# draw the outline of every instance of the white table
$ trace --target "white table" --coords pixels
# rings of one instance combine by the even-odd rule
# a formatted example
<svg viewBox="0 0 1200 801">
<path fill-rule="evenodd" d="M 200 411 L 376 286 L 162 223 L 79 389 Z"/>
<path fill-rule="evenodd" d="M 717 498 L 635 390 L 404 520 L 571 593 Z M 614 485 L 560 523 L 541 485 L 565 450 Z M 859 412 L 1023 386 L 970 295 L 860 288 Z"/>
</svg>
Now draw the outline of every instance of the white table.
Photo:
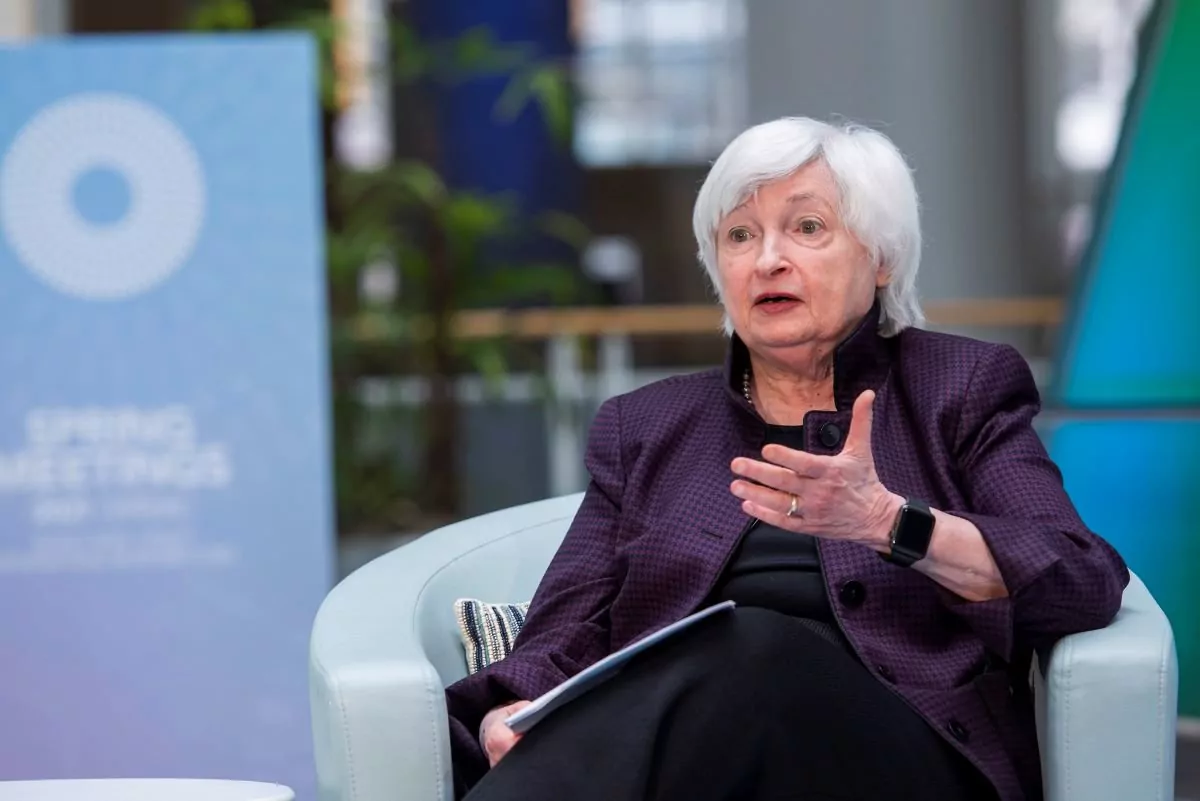
<svg viewBox="0 0 1200 801">
<path fill-rule="evenodd" d="M 294 801 L 294 793 L 290 788 L 277 784 L 236 781 L 189 779 L 96 779 L 92 780 L 57 780 L 0 782 L 0 801 Z"/>
</svg>

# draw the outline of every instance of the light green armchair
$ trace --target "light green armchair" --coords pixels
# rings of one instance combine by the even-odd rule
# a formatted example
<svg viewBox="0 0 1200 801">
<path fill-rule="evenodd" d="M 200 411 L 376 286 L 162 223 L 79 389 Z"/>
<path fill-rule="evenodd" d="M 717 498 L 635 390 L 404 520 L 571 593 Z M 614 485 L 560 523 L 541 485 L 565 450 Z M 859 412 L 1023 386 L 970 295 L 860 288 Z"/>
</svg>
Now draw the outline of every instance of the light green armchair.
<svg viewBox="0 0 1200 801">
<path fill-rule="evenodd" d="M 454 599 L 467 596 L 493 601 L 529 600 L 572 519 L 583 495 L 572 495 L 504 510 L 439 529 L 360 568 L 333 590 L 319 610 L 311 640 L 310 681 L 317 771 L 321 801 L 448 801 L 453 797 L 444 687 L 465 675 L 466 663 L 452 608 Z M 1035 692 L 1047 801 L 1173 801 L 1177 665 L 1171 626 L 1140 580 L 1133 576 L 1116 620 L 1106 629 L 1067 637 L 1052 650 L 1035 680 Z"/>
</svg>

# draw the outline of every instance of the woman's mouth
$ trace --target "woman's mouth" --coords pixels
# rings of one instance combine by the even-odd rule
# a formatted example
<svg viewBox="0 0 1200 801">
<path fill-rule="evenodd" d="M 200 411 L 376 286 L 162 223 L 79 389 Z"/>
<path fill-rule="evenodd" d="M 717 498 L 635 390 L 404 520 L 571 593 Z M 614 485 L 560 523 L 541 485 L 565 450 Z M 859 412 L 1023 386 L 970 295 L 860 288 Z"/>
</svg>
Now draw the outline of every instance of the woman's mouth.
<svg viewBox="0 0 1200 801">
<path fill-rule="evenodd" d="M 801 302 L 796 296 L 786 293 L 768 293 L 759 296 L 755 301 L 754 306 L 768 313 L 782 313 L 792 309 Z"/>
</svg>

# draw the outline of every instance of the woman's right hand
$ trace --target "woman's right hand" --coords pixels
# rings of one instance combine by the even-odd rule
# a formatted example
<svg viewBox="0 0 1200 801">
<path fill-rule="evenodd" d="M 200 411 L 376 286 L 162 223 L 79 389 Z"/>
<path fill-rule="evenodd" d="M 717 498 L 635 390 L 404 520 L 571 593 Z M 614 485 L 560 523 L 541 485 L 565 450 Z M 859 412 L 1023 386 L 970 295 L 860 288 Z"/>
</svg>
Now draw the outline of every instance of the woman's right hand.
<svg viewBox="0 0 1200 801">
<path fill-rule="evenodd" d="M 494 708 L 484 717 L 480 727 L 480 743 L 488 758 L 490 767 L 494 767 L 511 749 L 520 740 L 522 735 L 515 732 L 504 723 L 506 719 L 532 702 L 525 700 L 520 700 L 507 705 Z"/>
</svg>

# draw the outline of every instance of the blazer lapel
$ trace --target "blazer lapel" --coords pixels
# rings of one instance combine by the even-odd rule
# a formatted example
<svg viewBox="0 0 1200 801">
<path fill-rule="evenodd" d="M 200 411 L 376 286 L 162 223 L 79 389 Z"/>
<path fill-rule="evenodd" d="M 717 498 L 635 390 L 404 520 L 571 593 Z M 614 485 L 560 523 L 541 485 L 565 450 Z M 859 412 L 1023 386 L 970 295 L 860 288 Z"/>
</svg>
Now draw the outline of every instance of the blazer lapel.
<svg viewBox="0 0 1200 801">
<path fill-rule="evenodd" d="M 697 606 L 705 600 L 740 542 L 741 536 L 753 520 L 741 508 L 742 501 L 732 494 L 729 486 L 735 477 L 729 465 L 735 457 L 755 457 L 761 449 L 761 432 L 755 437 L 747 425 L 737 425 L 722 438 L 721 458 L 701 470 L 702 474 L 689 488 L 690 501 L 688 505 L 695 512 L 690 528 L 698 534 L 690 539 L 689 547 L 695 548 L 700 561 L 692 606 Z"/>
</svg>

